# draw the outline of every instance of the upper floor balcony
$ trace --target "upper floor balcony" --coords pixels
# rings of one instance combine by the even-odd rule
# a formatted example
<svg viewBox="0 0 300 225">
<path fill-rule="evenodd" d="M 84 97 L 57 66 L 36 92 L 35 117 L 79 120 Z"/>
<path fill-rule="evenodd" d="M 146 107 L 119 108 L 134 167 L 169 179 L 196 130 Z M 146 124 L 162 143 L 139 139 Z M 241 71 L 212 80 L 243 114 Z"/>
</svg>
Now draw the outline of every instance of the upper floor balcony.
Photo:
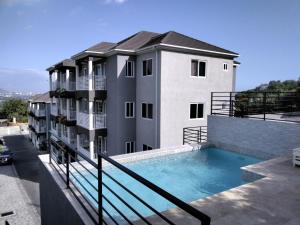
<svg viewBox="0 0 300 225">
<path fill-rule="evenodd" d="M 39 117 L 43 117 L 46 116 L 46 110 L 44 109 L 35 109 L 34 112 L 35 116 Z"/>
<path fill-rule="evenodd" d="M 85 75 L 81 74 L 78 78 L 76 84 L 76 89 L 79 90 L 106 90 L 106 76 L 102 75 L 96 75 L 94 74 L 91 79 L 90 79 L 88 75 Z"/>
<path fill-rule="evenodd" d="M 95 114 L 95 113 L 90 115 L 87 113 L 83 112 L 79 112 L 77 116 L 77 124 L 87 129 L 101 129 L 106 128 L 106 114 L 103 113 L 99 114 Z"/>
<path fill-rule="evenodd" d="M 51 107 L 51 114 L 55 116 L 58 116 L 58 109 L 57 104 L 53 104 L 52 102 Z"/>
</svg>

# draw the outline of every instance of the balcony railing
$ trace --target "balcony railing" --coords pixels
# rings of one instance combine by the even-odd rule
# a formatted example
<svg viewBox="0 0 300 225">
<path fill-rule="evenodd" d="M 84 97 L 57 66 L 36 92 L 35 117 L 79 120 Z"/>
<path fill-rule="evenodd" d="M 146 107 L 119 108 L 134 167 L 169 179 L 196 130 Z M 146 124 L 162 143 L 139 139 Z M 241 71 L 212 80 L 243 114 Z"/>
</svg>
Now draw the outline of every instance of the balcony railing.
<svg viewBox="0 0 300 225">
<path fill-rule="evenodd" d="M 77 124 L 88 129 L 89 129 L 89 114 L 87 113 L 82 112 L 78 112 L 77 115 Z"/>
<path fill-rule="evenodd" d="M 211 115 L 219 115 L 233 117 L 247 118 L 251 118 L 265 120 L 283 121 L 300 123 L 300 92 L 211 92 Z"/>
<path fill-rule="evenodd" d="M 207 142 L 207 126 L 198 126 L 196 127 L 189 127 L 183 128 L 183 144 L 192 144 L 190 145 L 196 144 L 200 144 L 204 142 Z"/>
<path fill-rule="evenodd" d="M 36 132 L 39 133 L 45 133 L 46 131 L 46 127 L 44 126 L 40 126 L 36 125 L 35 128 Z"/>
<path fill-rule="evenodd" d="M 40 117 L 46 116 L 46 110 L 44 109 L 35 109 L 34 112 L 35 116 Z"/>
<path fill-rule="evenodd" d="M 97 129 L 106 128 L 106 114 L 95 114 L 93 115 L 94 121 L 94 128 Z"/>
<path fill-rule="evenodd" d="M 69 81 L 68 83 L 67 90 L 70 91 L 75 91 L 76 89 L 76 82 L 74 81 Z"/>
<path fill-rule="evenodd" d="M 56 104 L 52 104 L 51 107 L 51 114 L 57 116 L 58 114 L 58 109 Z"/>
<path fill-rule="evenodd" d="M 88 90 L 89 88 L 89 80 L 88 76 L 82 76 L 84 75 L 78 77 L 77 85 L 76 89 L 79 90 Z"/>
<path fill-rule="evenodd" d="M 103 167 L 104 162 L 118 171 L 136 181 L 140 188 L 145 188 L 166 201 L 171 203 L 180 209 L 181 218 L 186 216 L 189 223 L 205 225 L 209 225 L 211 220 L 210 217 L 163 189 L 107 156 L 97 150 L 97 156 L 98 162 L 96 163 L 87 156 L 85 150 L 73 151 L 60 145 L 51 139 L 51 144 L 57 149 L 58 153 L 54 156 L 50 150 L 50 163 L 64 182 L 66 186 L 72 193 L 94 224 L 135 224 L 138 218 L 142 224 L 152 224 L 150 219 L 141 213 L 140 208 L 146 209 L 153 215 L 157 216 L 156 221 L 157 224 L 184 224 L 181 222 L 176 223 L 170 215 L 161 213 L 151 202 L 147 202 L 144 196 L 139 196 L 136 191 L 136 187 L 122 184 L 122 180 Z M 118 187 L 112 189 L 108 182 L 111 182 Z M 134 215 L 134 218 L 129 216 L 129 212 Z M 119 206 L 126 205 L 126 209 Z M 139 210 L 134 206 L 139 205 Z M 62 157 L 55 157 L 57 155 Z M 80 158 L 83 160 L 78 160 Z"/>
<path fill-rule="evenodd" d="M 67 111 L 69 112 L 67 116 L 67 120 L 76 120 L 76 110 L 71 110 Z"/>
<path fill-rule="evenodd" d="M 94 89 L 97 90 L 106 90 L 106 76 L 99 75 L 95 75 L 93 76 L 94 84 Z"/>
</svg>

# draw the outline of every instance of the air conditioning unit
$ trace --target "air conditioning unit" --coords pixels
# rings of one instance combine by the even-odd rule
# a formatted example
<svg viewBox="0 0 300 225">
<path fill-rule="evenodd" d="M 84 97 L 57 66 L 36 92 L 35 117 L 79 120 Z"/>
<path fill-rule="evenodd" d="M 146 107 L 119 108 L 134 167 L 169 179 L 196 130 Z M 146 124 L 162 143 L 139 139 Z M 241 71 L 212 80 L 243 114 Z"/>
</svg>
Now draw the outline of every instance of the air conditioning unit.
<svg viewBox="0 0 300 225">
<path fill-rule="evenodd" d="M 293 154 L 293 166 L 300 166 L 300 148 L 296 148 L 298 149 L 294 149 Z"/>
</svg>

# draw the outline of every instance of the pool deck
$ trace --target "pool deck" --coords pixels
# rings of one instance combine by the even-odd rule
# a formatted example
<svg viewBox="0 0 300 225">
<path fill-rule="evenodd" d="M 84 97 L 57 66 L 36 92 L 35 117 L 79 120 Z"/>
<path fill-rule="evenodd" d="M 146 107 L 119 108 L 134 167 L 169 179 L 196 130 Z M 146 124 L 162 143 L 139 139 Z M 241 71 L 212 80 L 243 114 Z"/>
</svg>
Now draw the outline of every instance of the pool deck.
<svg viewBox="0 0 300 225">
<path fill-rule="evenodd" d="M 256 225 L 260 224 L 277 225 L 300 225 L 300 167 L 293 167 L 291 156 L 288 157 L 282 157 L 273 159 L 245 167 L 242 169 L 264 176 L 264 178 L 214 195 L 201 200 L 198 200 L 191 203 L 192 206 L 205 213 L 211 217 L 213 225 Z M 200 223 L 179 209 L 172 209 L 162 213 L 177 224 L 200 224 Z M 156 216 L 152 216 L 148 218 L 152 224 L 162 224 L 162 220 Z M 135 224 L 143 224 L 140 220 Z"/>
</svg>

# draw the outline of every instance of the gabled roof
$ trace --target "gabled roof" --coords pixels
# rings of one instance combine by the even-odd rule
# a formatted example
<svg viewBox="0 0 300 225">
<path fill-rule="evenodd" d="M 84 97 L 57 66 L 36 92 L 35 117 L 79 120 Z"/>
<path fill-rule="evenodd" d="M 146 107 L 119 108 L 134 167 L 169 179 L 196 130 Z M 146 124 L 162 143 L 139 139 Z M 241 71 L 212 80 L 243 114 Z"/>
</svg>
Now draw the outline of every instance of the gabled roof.
<svg viewBox="0 0 300 225">
<path fill-rule="evenodd" d="M 148 42 L 154 37 L 160 34 L 152 32 L 145 31 L 141 31 L 117 43 L 117 44 L 114 48 L 114 49 L 131 50 L 137 50 Z"/>
<path fill-rule="evenodd" d="M 48 68 L 47 67 L 47 71 L 52 71 L 57 68 L 60 67 L 75 67 L 75 61 L 71 59 L 65 59 L 61 61 Z"/>
<path fill-rule="evenodd" d="M 46 93 L 34 95 L 29 101 L 33 103 L 50 103 L 51 101 L 50 102 L 50 97 L 49 92 L 46 92 Z"/>
<path fill-rule="evenodd" d="M 116 46 L 116 43 L 105 42 L 101 42 L 97 44 L 85 50 L 85 51 L 100 52 L 105 52 Z"/>
<path fill-rule="evenodd" d="M 163 34 L 157 36 L 153 38 L 147 43 L 143 46 L 141 47 L 143 48 L 155 45 L 162 44 L 182 47 L 208 51 L 213 52 L 218 52 L 222 53 L 238 55 L 237 53 L 210 44 L 193 38 L 174 31 L 170 31 Z"/>
</svg>

